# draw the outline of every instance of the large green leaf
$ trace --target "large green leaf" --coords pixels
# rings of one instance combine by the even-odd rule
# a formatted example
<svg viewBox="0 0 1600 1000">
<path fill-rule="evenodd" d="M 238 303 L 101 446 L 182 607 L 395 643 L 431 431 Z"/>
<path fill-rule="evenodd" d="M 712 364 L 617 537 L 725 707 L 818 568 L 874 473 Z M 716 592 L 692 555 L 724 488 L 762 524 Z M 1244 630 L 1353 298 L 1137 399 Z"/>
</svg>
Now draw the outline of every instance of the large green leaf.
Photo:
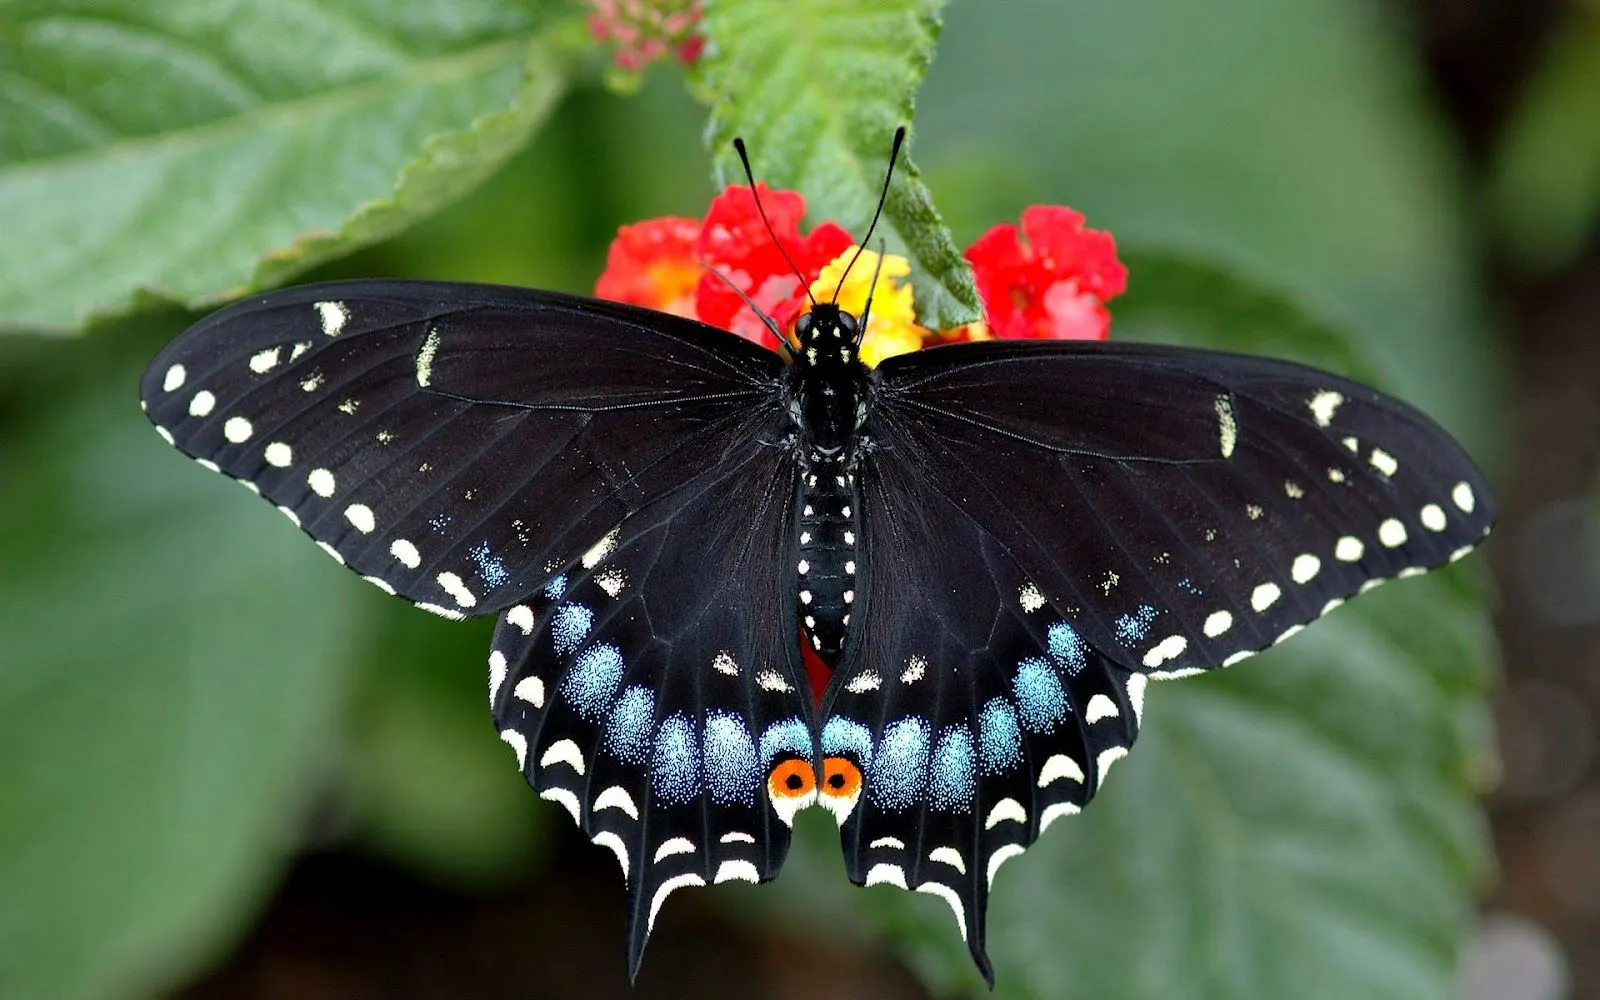
<svg viewBox="0 0 1600 1000">
<path fill-rule="evenodd" d="M 479 0 L 408 4 L 184 0 L 154 4 L 133 0 L 28 1 L 0 8 L 0 250 L 0 326 L 63 331 L 126 309 L 148 295 L 199 307 L 284 278 L 328 257 L 390 234 L 471 189 L 526 140 L 564 87 L 567 74 L 562 29 L 536 36 L 554 3 Z"/>
<path fill-rule="evenodd" d="M 137 410 L 135 364 L 101 362 L 89 391 L 74 391 L 33 364 L 33 374 L 54 386 L 4 427 L 6 448 L 0 474 L 0 725 L 0 995 L 12 998 L 67 998 L 140 995 L 168 985 L 236 934 L 294 846 L 311 803 L 306 778 L 331 744 L 346 682 L 353 582 L 265 505 L 225 479 L 200 471 L 159 440 Z M 66 367 L 85 367 L 82 349 L 59 344 L 51 353 L 73 352 Z"/>
<path fill-rule="evenodd" d="M 714 0 L 705 4 L 703 28 L 708 44 L 698 72 L 713 113 L 707 135 L 721 184 L 743 181 L 742 171 L 731 144 L 740 135 L 748 145 L 757 177 L 773 186 L 800 190 L 806 197 L 811 218 L 837 222 L 862 237 L 877 204 L 894 130 L 911 124 L 914 93 L 932 58 L 943 0 L 887 0 L 868 4 L 853 0 Z M 969 268 L 939 216 L 909 154 L 903 152 L 878 230 L 892 251 L 910 256 L 920 319 L 928 325 L 944 330 L 979 318 L 979 305 Z"/>
</svg>

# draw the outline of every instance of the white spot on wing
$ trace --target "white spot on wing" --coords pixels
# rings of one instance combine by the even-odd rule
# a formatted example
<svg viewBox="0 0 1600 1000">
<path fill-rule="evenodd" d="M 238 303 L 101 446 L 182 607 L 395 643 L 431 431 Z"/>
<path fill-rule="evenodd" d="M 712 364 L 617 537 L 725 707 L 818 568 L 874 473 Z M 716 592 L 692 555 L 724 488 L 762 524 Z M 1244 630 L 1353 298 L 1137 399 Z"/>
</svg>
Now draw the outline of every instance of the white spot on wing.
<svg viewBox="0 0 1600 1000">
<path fill-rule="evenodd" d="M 1464 481 L 1459 483 L 1453 488 L 1451 496 L 1454 503 L 1464 513 L 1472 513 L 1475 507 L 1475 495 L 1470 485 Z"/>
<path fill-rule="evenodd" d="M 869 692 L 878 690 L 882 684 L 881 678 L 875 671 L 865 670 L 852 679 L 847 685 L 846 690 L 853 694 L 865 694 Z"/>
<path fill-rule="evenodd" d="M 1307 553 L 1296 556 L 1291 567 L 1291 576 L 1296 584 L 1306 584 L 1317 576 L 1321 566 L 1320 559 L 1314 555 Z"/>
<path fill-rule="evenodd" d="M 1073 803 L 1063 802 L 1048 806 L 1040 815 L 1040 830 L 1041 834 L 1058 819 L 1064 816 L 1076 815 L 1081 811 L 1081 807 Z"/>
<path fill-rule="evenodd" d="M 332 472 L 325 468 L 318 468 L 313 470 L 308 474 L 307 483 L 312 491 L 323 498 L 329 498 L 334 494 L 336 487 L 336 481 Z"/>
<path fill-rule="evenodd" d="M 1132 674 L 1128 679 L 1126 686 L 1126 693 L 1134 711 L 1136 724 L 1142 726 L 1142 714 L 1145 694 L 1149 680 L 1148 676 L 1141 674 Z"/>
<path fill-rule="evenodd" d="M 1065 754 L 1055 754 L 1048 758 L 1040 772 L 1037 782 L 1039 788 L 1045 787 L 1054 781 L 1063 778 L 1082 784 L 1085 780 L 1085 775 L 1077 761 Z"/>
<path fill-rule="evenodd" d="M 656 851 L 653 858 L 653 863 L 659 863 L 666 858 L 680 854 L 690 854 L 695 852 L 696 848 L 692 841 L 684 837 L 673 837 L 663 842 Z"/>
<path fill-rule="evenodd" d="M 345 565 L 346 561 L 341 554 L 325 541 L 318 540 L 316 544 L 332 558 L 341 565 Z"/>
<path fill-rule="evenodd" d="M 462 612 L 427 602 L 415 602 L 415 607 L 433 614 L 455 621 L 465 620 L 465 616 Z"/>
<path fill-rule="evenodd" d="M 261 351 L 252 356 L 249 362 L 249 368 L 256 374 L 266 374 L 279 364 L 281 347 L 272 347 Z"/>
<path fill-rule="evenodd" d="M 1017 801 L 1009 796 L 998 801 L 989 812 L 985 820 L 985 830 L 991 830 L 1001 823 L 1010 821 L 1025 825 L 1027 821 L 1026 809 Z"/>
<path fill-rule="evenodd" d="M 437 329 L 430 329 L 424 342 L 416 355 L 415 364 L 415 376 L 418 387 L 429 387 L 432 377 L 432 368 L 440 343 L 440 337 Z"/>
<path fill-rule="evenodd" d="M 585 766 L 583 756 L 576 743 L 570 739 L 562 739 L 550 745 L 541 757 L 539 762 L 541 767 L 547 768 L 559 763 L 566 763 L 580 776 L 585 774 Z"/>
<path fill-rule="evenodd" d="M 774 670 L 769 669 L 760 672 L 756 678 L 758 686 L 765 690 L 780 693 L 788 693 L 796 690 L 783 677 Z"/>
<path fill-rule="evenodd" d="M 1045 598 L 1036 585 L 1030 581 L 1022 585 L 1019 591 L 1019 598 L 1021 605 L 1025 611 L 1030 613 L 1040 610 L 1046 603 Z"/>
<path fill-rule="evenodd" d="M 958 851 L 948 846 L 944 846 L 933 849 L 928 856 L 928 861 L 945 864 L 955 869 L 959 873 L 965 876 L 966 872 L 964 860 Z"/>
<path fill-rule="evenodd" d="M 613 529 L 584 553 L 581 559 L 582 566 L 586 569 L 592 569 L 607 557 L 615 549 L 620 533 L 620 529 Z"/>
<path fill-rule="evenodd" d="M 216 402 L 215 395 L 208 390 L 201 390 L 191 399 L 188 409 L 189 414 L 194 417 L 201 418 L 208 416 L 214 409 Z"/>
<path fill-rule="evenodd" d="M 1421 508 L 1420 515 L 1421 523 L 1429 530 L 1435 532 L 1443 532 L 1447 526 L 1447 519 L 1442 509 L 1436 504 L 1430 503 Z"/>
<path fill-rule="evenodd" d="M 1341 393 L 1330 390 L 1323 390 L 1314 394 L 1310 399 L 1307 404 L 1317 425 L 1323 427 L 1329 427 L 1338 409 L 1345 400 Z"/>
<path fill-rule="evenodd" d="M 1097 694 L 1090 698 L 1085 711 L 1085 721 L 1091 724 L 1110 718 L 1118 718 L 1120 712 L 1115 702 L 1104 694 Z"/>
<path fill-rule="evenodd" d="M 885 836 L 873 840 L 869 845 L 869 849 L 887 849 L 904 850 L 906 845 L 898 838 L 891 836 Z"/>
<path fill-rule="evenodd" d="M 375 530 L 375 517 L 372 511 L 367 505 L 356 503 L 348 506 L 344 512 L 347 519 L 351 524 L 364 534 L 369 534 Z"/>
<path fill-rule="evenodd" d="M 928 664 L 926 659 L 919 655 L 913 655 L 908 660 L 907 666 L 901 675 L 900 679 L 903 684 L 910 684 L 922 679 L 925 675 Z"/>
<path fill-rule="evenodd" d="M 527 749 L 526 739 L 521 732 L 514 729 L 507 729 L 500 732 L 500 738 L 514 749 L 516 754 L 519 770 L 523 770 L 525 766 Z"/>
<path fill-rule="evenodd" d="M 315 372 L 299 383 L 300 387 L 304 392 L 309 393 L 313 392 L 323 384 L 324 380 L 323 374 L 319 372 Z"/>
<path fill-rule="evenodd" d="M 538 708 L 543 708 L 545 697 L 544 684 L 540 678 L 531 676 L 519 680 L 513 690 L 513 696 Z"/>
<path fill-rule="evenodd" d="M 1251 600 L 1252 608 L 1259 613 L 1264 612 L 1274 604 L 1281 595 L 1281 590 L 1276 584 L 1269 582 L 1257 586 L 1252 593 Z"/>
<path fill-rule="evenodd" d="M 532 608 L 527 605 L 515 605 L 506 614 L 506 621 L 520 629 L 523 635 L 530 635 L 535 625 L 535 618 Z"/>
<path fill-rule="evenodd" d="M 620 568 L 610 567 L 595 576 L 595 582 L 612 598 L 617 598 L 625 587 L 627 580 L 626 575 Z"/>
<path fill-rule="evenodd" d="M 668 895 L 680 888 L 688 886 L 705 886 L 705 881 L 703 877 L 695 873 L 685 873 L 666 880 L 657 890 L 652 900 L 646 931 L 653 930 L 653 925 L 661 907 Z"/>
<path fill-rule="evenodd" d="M 900 866 L 888 863 L 880 863 L 875 865 L 869 870 L 864 885 L 869 886 L 880 884 L 890 884 L 903 889 L 907 888 L 904 871 Z"/>
<path fill-rule="evenodd" d="M 1382 522 L 1379 527 L 1378 536 L 1381 543 L 1387 548 L 1395 548 L 1404 544 L 1407 539 L 1407 533 L 1403 524 L 1398 519 L 1390 518 Z"/>
<path fill-rule="evenodd" d="M 155 429 L 159 436 L 169 445 L 175 445 L 175 440 L 172 434 L 166 428 L 156 425 Z"/>
<path fill-rule="evenodd" d="M 350 314 L 348 309 L 342 302 L 334 301 L 320 301 L 313 304 L 319 315 L 322 332 L 329 336 L 335 336 L 340 333 L 348 321 Z"/>
<path fill-rule="evenodd" d="M 740 843 L 747 843 L 752 844 L 756 843 L 755 837 L 747 832 L 737 831 L 733 831 L 723 835 L 718 841 L 723 844 Z"/>
<path fill-rule="evenodd" d="M 1143 665 L 1149 668 L 1154 668 L 1182 654 L 1187 649 L 1187 639 L 1181 635 L 1173 635 L 1164 639 L 1154 647 L 1148 651 L 1143 659 Z"/>
<path fill-rule="evenodd" d="M 1208 616 L 1203 626 L 1203 631 L 1207 637 L 1214 638 L 1223 634 L 1229 630 L 1233 622 L 1232 614 L 1224 610 L 1215 612 Z"/>
<path fill-rule="evenodd" d="M 442 572 L 436 578 L 439 586 L 447 592 L 458 605 L 464 608 L 469 608 L 475 606 L 477 602 L 476 596 L 467 588 L 462 580 L 457 574 L 450 572 Z"/>
<path fill-rule="evenodd" d="M 759 884 L 760 880 L 759 871 L 752 862 L 742 859 L 729 859 L 724 861 L 719 865 L 714 878 L 714 884 L 720 884 L 728 881 L 737 880 L 744 881 L 754 884 Z"/>
<path fill-rule="evenodd" d="M 620 836 L 613 832 L 604 831 L 592 837 L 592 843 L 610 849 L 617 858 L 626 882 L 629 875 L 630 863 L 627 848 Z"/>
<path fill-rule="evenodd" d="M 928 881 L 920 884 L 915 888 L 917 892 L 935 895 L 943 899 L 948 903 L 955 914 L 958 927 L 964 942 L 967 938 L 967 930 L 965 917 L 960 896 L 953 888 L 936 881 Z"/>
<path fill-rule="evenodd" d="M 636 821 L 639 817 L 638 809 L 630 793 L 623 787 L 619 785 L 614 785 L 603 790 L 593 803 L 592 811 L 597 813 L 606 809 L 613 808 L 620 810 Z"/>
<path fill-rule="evenodd" d="M 1333 553 L 1337 559 L 1344 562 L 1355 562 L 1361 559 L 1364 552 L 1364 545 L 1360 540 L 1352 536 L 1343 536 L 1337 542 Z"/>
<path fill-rule="evenodd" d="M 1230 397 L 1222 394 L 1215 399 L 1214 406 L 1218 422 L 1221 454 L 1223 458 L 1231 458 L 1235 450 L 1237 439 L 1237 426 Z"/>
<path fill-rule="evenodd" d="M 540 798 L 561 804 L 573 818 L 574 823 L 580 823 L 581 806 L 574 793 L 566 789 L 557 787 L 558 788 L 550 788 L 540 792 Z"/>
<path fill-rule="evenodd" d="M 363 580 L 377 587 L 392 596 L 396 594 L 395 588 L 380 578 L 373 576 L 363 576 Z"/>
<path fill-rule="evenodd" d="M 186 379 L 186 367 L 181 364 L 172 364 L 165 374 L 163 382 L 163 390 L 170 393 L 182 387 Z"/>
<path fill-rule="evenodd" d="M 393 541 L 390 547 L 390 554 L 408 568 L 415 569 L 419 567 L 421 560 L 420 554 L 416 546 L 408 540 L 403 538 L 398 538 Z"/>
<path fill-rule="evenodd" d="M 492 707 L 497 697 L 499 690 L 507 675 L 508 665 L 504 654 L 498 649 L 490 652 L 488 662 L 490 670 L 489 683 L 489 702 Z"/>
<path fill-rule="evenodd" d="M 712 668 L 719 672 L 731 676 L 738 676 L 739 672 L 738 664 L 729 651 L 724 650 L 719 652 L 713 657 Z"/>
<path fill-rule="evenodd" d="M 264 450 L 264 459 L 270 465 L 280 468 L 285 468 L 292 464 L 293 454 L 291 446 L 281 441 L 269 443 Z"/>
<path fill-rule="evenodd" d="M 1127 747 L 1117 746 L 1109 748 L 1098 755 L 1096 763 L 1099 777 L 1099 786 L 1103 787 L 1107 775 L 1112 765 L 1128 755 Z"/>
<path fill-rule="evenodd" d="M 1007 860 L 1025 853 L 1025 848 L 1019 844 L 1012 843 L 999 846 L 991 855 L 988 862 L 986 875 L 988 884 L 992 887 L 995 876 L 1000 868 Z"/>
<path fill-rule="evenodd" d="M 1398 470 L 1398 462 L 1393 456 L 1379 448 L 1374 448 L 1370 456 L 1370 464 L 1379 472 L 1386 477 L 1393 477 Z"/>
</svg>

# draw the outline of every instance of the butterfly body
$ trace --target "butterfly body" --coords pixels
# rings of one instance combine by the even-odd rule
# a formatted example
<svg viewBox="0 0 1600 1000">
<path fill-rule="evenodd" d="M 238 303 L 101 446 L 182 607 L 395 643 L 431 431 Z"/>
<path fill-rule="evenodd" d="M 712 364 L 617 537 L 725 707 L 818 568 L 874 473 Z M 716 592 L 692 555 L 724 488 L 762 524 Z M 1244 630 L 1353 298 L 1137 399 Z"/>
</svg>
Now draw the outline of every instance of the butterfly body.
<svg viewBox="0 0 1600 1000">
<path fill-rule="evenodd" d="M 799 478 L 798 560 L 798 613 L 813 649 L 829 666 L 838 658 L 848 629 L 855 590 L 857 522 L 856 475 L 867 441 L 862 434 L 870 406 L 870 372 L 859 360 L 859 319 L 831 305 L 820 304 L 802 318 L 797 328 L 799 347 L 793 352 L 788 381 L 792 389 L 790 411 L 795 430 L 794 454 Z"/>
<path fill-rule="evenodd" d="M 1485 479 L 1451 437 L 1410 406 L 1345 378 L 1288 362 L 1155 345 L 1050 342 L 962 344 L 892 357 L 870 371 L 859 363 L 856 318 L 824 304 L 803 319 L 792 358 L 681 317 L 545 291 L 425 282 L 361 281 L 281 290 L 238 303 L 195 324 L 152 361 L 140 389 L 147 413 L 166 440 L 269 500 L 331 555 L 376 586 L 444 616 L 499 615 L 489 657 L 489 708 L 525 779 L 619 861 L 629 890 L 629 958 L 635 969 L 666 896 L 685 886 L 776 877 L 797 811 L 818 804 L 835 816 L 851 880 L 933 894 L 949 903 L 975 961 L 988 976 L 983 919 L 995 873 L 1055 822 L 1084 808 L 1137 737 L 1149 682 L 1240 662 L 1385 579 L 1411 575 L 1462 557 L 1488 533 L 1495 514 Z M 819 702 L 812 698 L 797 636 L 803 632 L 835 671 Z"/>
</svg>

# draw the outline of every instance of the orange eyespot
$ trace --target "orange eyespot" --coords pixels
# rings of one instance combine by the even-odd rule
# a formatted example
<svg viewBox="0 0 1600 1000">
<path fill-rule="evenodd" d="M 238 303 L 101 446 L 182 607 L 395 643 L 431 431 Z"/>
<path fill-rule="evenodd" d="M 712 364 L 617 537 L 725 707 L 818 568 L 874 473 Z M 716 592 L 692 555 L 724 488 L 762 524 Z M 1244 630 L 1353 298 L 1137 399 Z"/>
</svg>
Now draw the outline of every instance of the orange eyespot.
<svg viewBox="0 0 1600 1000">
<path fill-rule="evenodd" d="M 816 792 L 816 780 L 814 770 L 810 763 L 802 759 L 796 758 L 783 761 L 776 765 L 770 773 L 768 781 L 769 796 L 776 801 L 797 799 L 812 795 Z"/>
<path fill-rule="evenodd" d="M 855 763 L 844 757 L 826 757 L 823 763 L 823 780 L 820 791 L 823 796 L 853 799 L 859 792 L 862 782 L 862 774 Z"/>
</svg>

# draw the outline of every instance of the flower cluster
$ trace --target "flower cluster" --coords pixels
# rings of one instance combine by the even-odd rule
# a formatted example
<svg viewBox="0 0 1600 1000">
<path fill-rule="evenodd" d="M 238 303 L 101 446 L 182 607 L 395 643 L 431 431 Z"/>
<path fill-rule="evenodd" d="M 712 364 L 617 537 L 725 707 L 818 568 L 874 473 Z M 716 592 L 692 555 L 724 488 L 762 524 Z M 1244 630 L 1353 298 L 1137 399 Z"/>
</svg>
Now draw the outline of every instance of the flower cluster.
<svg viewBox="0 0 1600 1000">
<path fill-rule="evenodd" d="M 860 354 L 866 365 L 928 344 L 994 338 L 1105 339 L 1110 328 L 1106 302 L 1124 291 L 1127 279 L 1111 234 L 1085 228 L 1082 214 L 1060 206 L 1033 206 L 1024 211 L 1021 225 L 996 225 L 966 250 L 984 306 L 983 321 L 950 331 L 930 331 L 917 324 L 908 260 L 864 250 L 851 268 L 858 248 L 843 228 L 826 221 L 802 235 L 805 201 L 798 192 L 731 185 L 714 199 L 704 220 L 667 216 L 620 229 L 595 292 L 601 297 L 645 306 L 700 320 L 776 349 L 779 344 L 757 309 L 788 335 L 812 299 L 833 302 L 859 316 L 870 296 L 872 307 Z M 756 193 L 772 225 L 770 236 L 758 213 Z"/>
<path fill-rule="evenodd" d="M 671 51 L 686 65 L 696 62 L 703 47 L 703 40 L 696 32 L 701 16 L 698 0 L 589 0 L 590 13 L 586 22 L 596 41 L 613 43 L 615 50 L 615 61 L 620 69 L 629 73 L 636 73 Z"/>
</svg>

